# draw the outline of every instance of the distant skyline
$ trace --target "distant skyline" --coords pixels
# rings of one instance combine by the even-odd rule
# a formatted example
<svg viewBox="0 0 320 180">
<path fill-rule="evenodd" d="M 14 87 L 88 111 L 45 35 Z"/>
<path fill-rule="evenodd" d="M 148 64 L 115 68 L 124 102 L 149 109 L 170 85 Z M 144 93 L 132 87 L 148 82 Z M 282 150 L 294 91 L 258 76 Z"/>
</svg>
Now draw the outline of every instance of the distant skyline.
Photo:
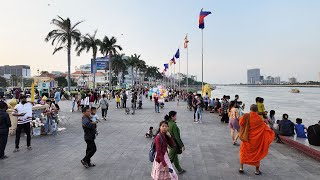
<svg viewBox="0 0 320 180">
<path fill-rule="evenodd" d="M 310 80 L 319 81 L 320 63 L 320 1 L 314 0 L 305 1 L 297 0 L 263 0 L 259 1 L 245 0 L 240 1 L 234 0 L 227 1 L 209 0 L 183 0 L 171 1 L 167 0 L 159 1 L 141 0 L 137 1 L 127 0 L 110 1 L 58 0 L 26 1 L 12 0 L 8 1 L 0 0 L 0 15 L 2 24 L 0 30 L 0 55 L 1 65 L 14 65 L 25 64 L 31 66 L 32 75 L 38 74 L 36 69 L 52 71 L 67 71 L 67 55 L 65 50 L 52 55 L 54 47 L 50 43 L 46 43 L 44 39 L 49 31 L 56 27 L 49 23 L 58 15 L 64 18 L 69 17 L 73 23 L 79 21 L 86 20 L 77 27 L 84 34 L 93 32 L 98 29 L 97 37 L 101 38 L 105 35 L 116 37 L 125 54 L 129 56 L 134 53 L 141 54 L 141 59 L 145 60 L 148 65 L 156 65 L 162 72 L 163 64 L 169 61 L 179 47 L 180 48 L 181 60 L 181 73 L 186 74 L 186 53 L 183 47 L 183 40 L 186 33 L 188 33 L 189 43 L 189 74 L 197 75 L 197 79 L 201 81 L 201 31 L 198 27 L 198 18 L 201 8 L 213 13 L 205 18 L 204 41 L 204 81 L 211 83 L 247 83 L 247 69 L 260 68 L 262 75 L 279 76 L 286 81 L 291 77 L 296 77 L 300 82 Z M 78 66 L 90 63 L 91 54 L 83 53 L 79 58 L 73 50 L 71 66 L 72 71 Z M 178 72 L 178 65 L 175 70 Z"/>
</svg>

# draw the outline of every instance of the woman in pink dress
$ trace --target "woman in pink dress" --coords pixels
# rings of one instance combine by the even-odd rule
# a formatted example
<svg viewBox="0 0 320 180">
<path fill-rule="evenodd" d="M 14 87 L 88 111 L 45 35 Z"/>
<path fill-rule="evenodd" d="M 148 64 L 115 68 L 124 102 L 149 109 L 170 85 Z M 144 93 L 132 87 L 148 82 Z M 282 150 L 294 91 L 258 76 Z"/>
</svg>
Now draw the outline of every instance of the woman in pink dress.
<svg viewBox="0 0 320 180">
<path fill-rule="evenodd" d="M 154 160 L 152 169 L 151 176 L 153 180 L 178 180 L 178 177 L 171 163 L 168 155 L 167 150 L 168 145 L 173 148 L 174 146 L 174 141 L 169 132 L 168 131 L 168 122 L 164 121 L 161 121 L 159 127 L 158 133 L 155 138 L 154 141 L 156 147 L 156 151 L 155 160 Z"/>
</svg>

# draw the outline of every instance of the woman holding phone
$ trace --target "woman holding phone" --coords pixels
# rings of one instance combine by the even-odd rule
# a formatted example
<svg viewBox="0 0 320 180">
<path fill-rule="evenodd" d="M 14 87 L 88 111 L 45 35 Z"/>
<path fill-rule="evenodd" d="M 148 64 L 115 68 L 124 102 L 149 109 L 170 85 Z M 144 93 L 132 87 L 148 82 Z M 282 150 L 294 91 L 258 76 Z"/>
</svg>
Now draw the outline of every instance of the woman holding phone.
<svg viewBox="0 0 320 180">
<path fill-rule="evenodd" d="M 156 147 L 156 151 L 155 160 L 154 160 L 152 169 L 151 176 L 153 180 L 167 180 L 169 179 L 174 180 L 178 180 L 178 177 L 170 161 L 167 151 L 168 143 L 170 147 L 174 147 L 174 141 L 169 132 L 168 131 L 168 122 L 164 121 L 161 121 L 159 127 L 158 133 L 155 138 L 154 141 Z"/>
</svg>

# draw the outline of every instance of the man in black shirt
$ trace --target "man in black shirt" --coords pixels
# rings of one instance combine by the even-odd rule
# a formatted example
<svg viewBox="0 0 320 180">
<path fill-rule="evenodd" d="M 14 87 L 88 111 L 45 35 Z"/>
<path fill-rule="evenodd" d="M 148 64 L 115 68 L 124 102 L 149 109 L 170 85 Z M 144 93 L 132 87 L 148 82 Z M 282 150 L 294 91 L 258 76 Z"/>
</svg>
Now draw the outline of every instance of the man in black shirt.
<svg viewBox="0 0 320 180">
<path fill-rule="evenodd" d="M 95 166 L 95 164 L 91 163 L 91 157 L 95 154 L 96 150 L 96 146 L 94 140 L 95 140 L 96 132 L 96 122 L 94 122 L 91 120 L 90 119 L 91 112 L 89 108 L 90 107 L 84 107 L 82 110 L 83 115 L 82 118 L 82 125 L 84 132 L 84 139 L 87 144 L 86 155 L 81 161 L 81 162 L 85 168 L 86 166 L 86 168 Z"/>
<path fill-rule="evenodd" d="M 11 127 L 11 122 L 9 116 L 9 115 L 6 111 L 8 107 L 6 103 L 4 101 L 0 101 L 0 159 L 4 159 L 7 158 L 7 157 L 4 152 L 6 147 L 8 136 L 9 131 L 9 127 Z"/>
<path fill-rule="evenodd" d="M 320 122 L 319 120 L 318 124 L 312 125 L 308 127 L 307 134 L 308 139 L 309 143 L 310 144 L 316 146 L 320 146 Z"/>
</svg>

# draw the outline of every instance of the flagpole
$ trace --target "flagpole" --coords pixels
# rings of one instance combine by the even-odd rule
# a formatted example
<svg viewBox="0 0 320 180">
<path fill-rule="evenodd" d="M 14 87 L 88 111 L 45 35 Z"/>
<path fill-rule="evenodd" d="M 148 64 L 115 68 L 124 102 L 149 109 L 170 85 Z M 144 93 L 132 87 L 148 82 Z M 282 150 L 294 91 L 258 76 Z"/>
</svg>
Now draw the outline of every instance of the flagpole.
<svg viewBox="0 0 320 180">
<path fill-rule="evenodd" d="M 176 68 L 175 67 L 175 63 L 174 65 L 174 69 L 173 80 L 173 84 L 174 90 L 176 90 L 175 85 L 175 72 Z"/>
<path fill-rule="evenodd" d="M 179 57 L 179 71 L 178 75 L 179 87 L 179 93 L 181 93 L 180 90 L 181 92 L 180 81 L 181 81 L 180 76 L 180 65 L 181 57 Z"/>
<path fill-rule="evenodd" d="M 187 93 L 189 93 L 188 82 L 188 45 L 187 47 L 187 82 L 186 80 L 187 86 Z"/>
<path fill-rule="evenodd" d="M 202 84 L 201 95 L 203 92 L 203 28 L 202 31 Z"/>
</svg>

